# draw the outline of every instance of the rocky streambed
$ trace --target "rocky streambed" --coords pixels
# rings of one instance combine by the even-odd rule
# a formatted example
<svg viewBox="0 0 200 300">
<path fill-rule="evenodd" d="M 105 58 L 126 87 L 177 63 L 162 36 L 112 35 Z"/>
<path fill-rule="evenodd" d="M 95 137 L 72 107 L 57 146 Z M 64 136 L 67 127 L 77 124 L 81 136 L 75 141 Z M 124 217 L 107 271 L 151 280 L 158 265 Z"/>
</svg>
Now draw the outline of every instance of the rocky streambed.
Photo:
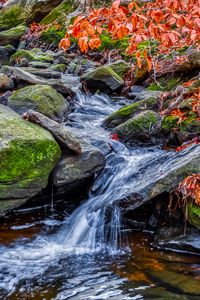
<svg viewBox="0 0 200 300">
<path fill-rule="evenodd" d="M 181 96 L 199 92 L 199 51 L 188 52 L 188 60 L 182 64 L 173 78 L 161 79 L 162 87 L 148 84 L 146 68 L 135 70 L 135 80 L 126 96 L 122 96 L 131 65 L 120 58 L 99 61 L 72 51 L 64 52 L 51 47 L 55 51 L 30 46 L 27 36 L 27 24 L 39 15 L 41 9 L 37 1 L 28 1 L 24 10 L 15 5 L 15 1 L 9 1 L 0 12 L 0 210 L 1 221 L 0 240 L 0 293 L 4 299 L 123 299 L 198 299 L 200 294 L 198 257 L 200 253 L 199 231 L 200 225 L 200 208 L 191 202 L 186 208 L 176 205 L 177 199 L 172 200 L 172 195 L 181 181 L 189 175 L 200 173 L 200 145 L 198 141 L 200 130 L 199 118 L 190 110 L 193 99 L 184 100 Z M 46 19 L 54 17 L 53 13 L 68 11 L 65 1 L 55 8 L 59 1 L 46 1 Z M 162 114 L 160 110 L 167 112 L 173 104 L 169 98 L 175 96 L 180 109 L 188 117 L 180 121 L 177 115 Z M 174 149 L 193 139 L 194 143 L 178 152 Z M 170 91 L 171 95 L 162 102 L 163 91 Z M 181 85 L 185 79 L 193 81 L 189 87 Z"/>
</svg>

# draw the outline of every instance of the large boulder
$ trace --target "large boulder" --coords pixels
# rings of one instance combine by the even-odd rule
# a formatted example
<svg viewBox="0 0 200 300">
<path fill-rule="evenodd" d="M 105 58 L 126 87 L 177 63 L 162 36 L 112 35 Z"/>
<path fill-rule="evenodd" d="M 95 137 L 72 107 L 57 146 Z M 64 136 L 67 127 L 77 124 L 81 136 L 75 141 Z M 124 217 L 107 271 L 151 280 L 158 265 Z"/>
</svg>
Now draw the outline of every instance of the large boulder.
<svg viewBox="0 0 200 300">
<path fill-rule="evenodd" d="M 161 118 L 159 114 L 155 112 L 150 110 L 146 110 L 146 111 L 140 113 L 115 128 L 114 131 L 118 134 L 119 138 L 124 140 L 124 141 L 138 144 L 156 144 L 161 143 L 162 139 L 162 137 L 160 133 L 159 125 L 160 125 Z"/>
<path fill-rule="evenodd" d="M 106 118 L 103 123 L 104 126 L 109 128 L 113 128 L 123 123 L 129 119 L 133 117 L 137 114 L 146 110 L 150 110 L 157 111 L 158 109 L 158 101 L 155 97 L 151 97 L 146 99 L 145 99 L 126 106 L 125 106 L 118 110 L 113 113 Z"/>
<path fill-rule="evenodd" d="M 89 89 L 94 90 L 94 91 L 99 89 L 100 90 L 106 93 L 111 93 L 117 91 L 119 91 L 122 87 L 124 83 L 124 82 L 121 76 L 120 76 L 115 72 L 114 72 L 110 66 L 101 66 L 103 67 L 99 67 L 94 70 L 83 75 L 81 76 L 82 80 L 85 80 L 89 88 Z"/>
<path fill-rule="evenodd" d="M 23 36 L 27 29 L 26 26 L 23 25 L 19 25 L 19 26 L 12 28 L 8 30 L 2 31 L 0 33 L 0 46 L 4 46 L 10 44 L 14 46 L 16 46 L 18 45 L 21 38 Z"/>
<path fill-rule="evenodd" d="M 18 206 L 24 203 L 29 199 L 39 193 L 44 188 L 47 186 L 49 174 L 52 171 L 60 157 L 61 153 L 60 148 L 50 133 L 36 125 L 24 120 L 16 113 L 9 108 L 3 105 L 0 105 L 0 126 L 1 128 L 0 143 L 0 215 L 4 214 L 5 212 Z"/>
<path fill-rule="evenodd" d="M 15 91 L 8 99 L 8 106 L 20 114 L 24 114 L 27 110 L 31 109 L 37 111 L 54 120 L 60 121 L 64 119 L 65 114 L 69 111 L 69 105 L 62 95 L 58 93 L 55 89 L 47 85 L 31 85 L 33 86 L 28 86 Z"/>
</svg>

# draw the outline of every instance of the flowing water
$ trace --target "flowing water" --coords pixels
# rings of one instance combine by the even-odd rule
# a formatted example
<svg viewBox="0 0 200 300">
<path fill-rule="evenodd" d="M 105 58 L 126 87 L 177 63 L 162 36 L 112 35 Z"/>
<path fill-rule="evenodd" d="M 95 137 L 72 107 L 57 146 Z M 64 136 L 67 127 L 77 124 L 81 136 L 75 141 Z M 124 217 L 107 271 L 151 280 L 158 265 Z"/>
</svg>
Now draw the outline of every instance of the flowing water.
<svg viewBox="0 0 200 300">
<path fill-rule="evenodd" d="M 121 99 L 111 99 L 101 94 L 88 97 L 79 92 L 76 97 L 74 112 L 70 114 L 67 126 L 71 126 L 82 137 L 86 138 L 106 155 L 106 168 L 96 177 L 88 197 L 81 205 L 70 214 L 68 211 L 61 216 L 56 213 L 56 209 L 51 205 L 50 213 L 42 217 L 33 217 L 33 222 L 23 217 L 13 225 L 8 220 L 5 231 L 3 229 L 0 250 L 0 294 L 3 299 L 70 299 L 74 300 L 105 299 L 190 299 L 199 299 L 200 291 L 191 297 L 191 291 L 183 290 L 175 285 L 170 289 L 164 284 L 158 284 L 159 272 L 168 269 L 170 258 L 173 262 L 173 269 L 170 265 L 171 272 L 178 274 L 181 266 L 184 271 L 198 275 L 198 265 L 193 266 L 195 258 L 186 258 L 180 255 L 168 256 L 151 250 L 150 241 L 143 236 L 134 235 L 134 240 L 127 242 L 128 237 L 126 229 L 122 221 L 122 210 L 118 205 L 119 201 L 134 193 L 144 190 L 147 185 L 167 171 L 173 160 L 173 155 L 156 148 L 136 148 L 132 149 L 117 141 L 110 138 L 110 133 L 101 127 L 102 121 L 106 116 L 120 107 L 127 100 Z M 185 281 L 190 279 L 187 275 Z M 21 233 L 16 235 L 12 232 Z"/>
</svg>

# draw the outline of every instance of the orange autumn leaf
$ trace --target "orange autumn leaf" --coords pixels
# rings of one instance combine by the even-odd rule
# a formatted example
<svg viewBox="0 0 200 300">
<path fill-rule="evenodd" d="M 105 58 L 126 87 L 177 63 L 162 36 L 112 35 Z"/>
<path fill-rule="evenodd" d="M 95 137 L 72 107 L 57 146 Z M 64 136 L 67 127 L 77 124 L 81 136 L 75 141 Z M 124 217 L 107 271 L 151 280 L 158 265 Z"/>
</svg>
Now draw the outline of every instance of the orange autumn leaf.
<svg viewBox="0 0 200 300">
<path fill-rule="evenodd" d="M 142 66 L 141 55 L 140 51 L 137 51 L 135 55 L 136 57 L 137 65 L 140 70 Z"/>
<path fill-rule="evenodd" d="M 158 23 L 159 23 L 163 20 L 164 16 L 164 14 L 162 10 L 156 9 L 158 10 L 154 10 L 151 12 L 151 16 L 153 19 L 154 20 Z"/>
<path fill-rule="evenodd" d="M 65 51 L 69 49 L 70 47 L 70 43 L 71 45 L 70 40 L 69 38 L 65 38 L 61 40 L 59 44 L 59 48 L 63 49 Z"/>
<path fill-rule="evenodd" d="M 90 49 L 95 50 L 93 49 L 97 49 L 101 46 L 101 42 L 100 38 L 96 37 L 92 38 L 91 38 L 89 42 L 89 45 Z"/>
<path fill-rule="evenodd" d="M 80 47 L 81 52 L 86 53 L 88 50 L 88 37 L 86 36 L 82 36 L 84 37 L 80 37 L 78 41 L 79 49 Z"/>
</svg>

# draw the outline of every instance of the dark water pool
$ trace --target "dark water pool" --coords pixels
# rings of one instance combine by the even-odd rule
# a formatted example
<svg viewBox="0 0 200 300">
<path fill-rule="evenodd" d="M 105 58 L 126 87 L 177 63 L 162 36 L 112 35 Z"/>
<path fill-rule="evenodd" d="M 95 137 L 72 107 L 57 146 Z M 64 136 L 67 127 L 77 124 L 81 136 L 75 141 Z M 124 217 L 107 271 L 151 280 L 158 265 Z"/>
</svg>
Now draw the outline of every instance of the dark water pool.
<svg viewBox="0 0 200 300">
<path fill-rule="evenodd" d="M 1 254 L 0 265 L 1 270 L 0 279 L 0 299 L 19 300 L 26 300 L 30 299 L 41 300 L 53 299 L 60 300 L 69 299 L 73 300 L 112 299 L 116 300 L 141 299 L 200 299 L 200 259 L 198 256 L 186 255 L 169 252 L 164 252 L 154 249 L 151 244 L 151 236 L 145 233 L 128 231 L 128 235 L 130 247 L 130 251 L 121 251 L 110 256 L 106 253 L 99 252 L 91 253 L 68 254 L 64 252 L 61 254 L 54 249 L 53 255 L 46 254 L 46 259 L 41 260 L 40 257 L 32 255 L 31 242 L 41 235 L 50 236 L 54 234 L 64 222 L 67 213 L 73 209 L 73 205 L 69 208 L 63 207 L 63 202 L 59 202 L 53 207 L 47 206 L 43 208 L 29 211 L 25 210 L 9 216 L 1 220 L 0 235 Z M 9 259 L 3 263 L 2 255 L 3 251 L 9 251 L 9 249 L 15 249 Z M 26 260 L 23 261 L 23 255 L 16 257 L 21 250 L 26 251 Z M 51 245 L 45 245 L 43 256 L 46 250 Z M 29 260 L 27 260 L 27 253 L 29 253 Z"/>
</svg>

